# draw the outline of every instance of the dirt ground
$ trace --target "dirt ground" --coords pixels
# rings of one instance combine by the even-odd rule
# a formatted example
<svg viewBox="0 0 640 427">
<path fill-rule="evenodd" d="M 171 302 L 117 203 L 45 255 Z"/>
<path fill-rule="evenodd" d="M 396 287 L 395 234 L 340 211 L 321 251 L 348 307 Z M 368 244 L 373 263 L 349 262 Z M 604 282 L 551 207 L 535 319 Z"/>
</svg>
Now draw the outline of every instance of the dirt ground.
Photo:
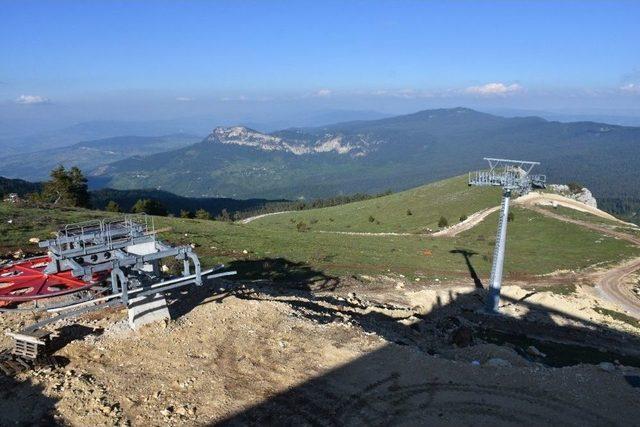
<svg viewBox="0 0 640 427">
<path fill-rule="evenodd" d="M 219 283 L 212 288 L 193 289 L 170 306 L 173 320 L 131 331 L 126 324 L 124 311 L 113 311 L 62 326 L 53 346 L 59 367 L 45 366 L 10 377 L 0 377 L 0 425 L 178 425 L 245 424 L 323 425 L 398 424 L 509 425 L 520 424 L 611 425 L 636 423 L 640 414 L 640 337 L 638 328 L 597 312 L 596 307 L 613 307 L 580 285 L 572 295 L 561 295 L 513 286 L 504 288 L 503 316 L 482 315 L 482 290 L 471 287 L 431 288 L 389 277 L 363 279 L 345 278 L 334 284 Z M 3 315 L 1 329 L 13 328 L 17 321 L 28 322 L 28 316 Z M 582 349 L 574 359 L 567 359 L 576 342 L 589 342 L 590 350 Z M 539 342 L 523 341 L 520 333 L 542 338 Z M 0 344 L 9 345 L 6 336 Z"/>
</svg>

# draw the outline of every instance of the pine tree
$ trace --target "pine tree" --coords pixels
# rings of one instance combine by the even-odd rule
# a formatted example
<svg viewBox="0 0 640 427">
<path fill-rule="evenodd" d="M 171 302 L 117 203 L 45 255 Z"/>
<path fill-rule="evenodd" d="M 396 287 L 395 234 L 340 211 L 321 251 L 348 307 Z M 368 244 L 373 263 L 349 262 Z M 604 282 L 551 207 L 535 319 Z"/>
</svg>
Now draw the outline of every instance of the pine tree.
<svg viewBox="0 0 640 427">
<path fill-rule="evenodd" d="M 90 207 L 90 198 L 88 190 L 87 181 L 80 169 L 76 167 L 67 170 L 61 165 L 51 171 L 51 180 L 45 183 L 42 193 L 42 200 L 52 203 L 57 206 Z"/>
<path fill-rule="evenodd" d="M 212 219 L 212 218 L 211 214 L 207 211 L 201 208 L 196 211 L 195 216 L 197 219 L 208 220 Z"/>
<path fill-rule="evenodd" d="M 139 199 L 134 205 L 132 209 L 132 213 L 145 213 L 151 215 L 166 216 L 167 212 L 166 208 L 162 203 L 157 200 L 153 199 Z"/>
<path fill-rule="evenodd" d="M 105 208 L 106 211 L 111 212 L 122 212 L 122 211 L 118 203 L 112 200 L 108 202 Z"/>
</svg>

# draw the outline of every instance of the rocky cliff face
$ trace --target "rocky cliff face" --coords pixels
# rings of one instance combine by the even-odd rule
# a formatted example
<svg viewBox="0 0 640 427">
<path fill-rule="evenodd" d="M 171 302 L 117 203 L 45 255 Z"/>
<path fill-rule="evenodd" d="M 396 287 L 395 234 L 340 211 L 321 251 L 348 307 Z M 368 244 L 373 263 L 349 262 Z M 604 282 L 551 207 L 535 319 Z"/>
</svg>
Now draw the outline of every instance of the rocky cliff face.
<svg viewBox="0 0 640 427">
<path fill-rule="evenodd" d="M 266 134 L 241 126 L 233 127 L 218 127 L 208 136 L 207 140 L 216 143 L 250 146 L 263 151 L 280 151 L 289 152 L 296 155 L 301 155 L 317 153 L 334 153 L 356 157 L 364 156 L 371 150 L 373 145 L 364 135 L 348 136 L 340 134 L 333 134 L 329 133 L 319 137 L 298 132 L 292 132 L 290 137 Z"/>
<path fill-rule="evenodd" d="M 583 188 L 578 192 L 572 192 L 569 187 L 570 186 L 559 184 L 553 184 L 548 187 L 553 191 L 565 196 L 581 202 L 587 205 L 592 207 L 597 208 L 597 201 L 589 189 Z"/>
</svg>

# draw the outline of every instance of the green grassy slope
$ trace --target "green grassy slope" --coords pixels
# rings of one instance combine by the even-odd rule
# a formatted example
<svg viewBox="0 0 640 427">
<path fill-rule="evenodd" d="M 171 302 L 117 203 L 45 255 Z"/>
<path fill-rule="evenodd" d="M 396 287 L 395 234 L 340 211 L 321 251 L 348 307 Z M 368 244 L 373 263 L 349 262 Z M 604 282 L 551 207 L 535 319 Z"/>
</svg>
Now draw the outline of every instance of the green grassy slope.
<svg viewBox="0 0 640 427">
<path fill-rule="evenodd" d="M 395 232 L 424 233 L 428 229 L 437 230 L 438 219 L 442 216 L 446 217 L 451 225 L 457 223 L 463 214 L 469 215 L 482 209 L 498 205 L 500 201 L 500 190 L 496 188 L 486 188 L 468 187 L 467 182 L 467 175 L 448 179 L 405 191 L 374 199 L 326 208 L 268 216 L 254 221 L 250 224 L 257 227 L 270 227 L 295 230 L 297 222 L 302 221 L 314 231 L 324 231 L 381 232 Z M 407 214 L 410 209 L 411 215 Z"/>
<path fill-rule="evenodd" d="M 420 236 L 349 236 L 311 231 L 299 232 L 293 227 L 244 225 L 224 222 L 171 218 L 155 218 L 156 228 L 171 227 L 170 231 L 161 233 L 162 239 L 178 244 L 195 244 L 205 266 L 210 266 L 222 261 L 240 270 L 242 278 L 277 277 L 364 274 L 370 275 L 396 273 L 425 280 L 469 280 L 469 271 L 461 250 L 468 253 L 473 267 L 485 280 L 490 270 L 497 214 L 493 214 L 477 227 L 451 239 Z M 618 262 L 627 257 L 640 256 L 640 249 L 628 244 L 573 225 L 548 218 L 529 210 L 514 208 L 515 220 L 509 224 L 508 251 L 505 268 L 507 280 L 531 275 L 548 273 L 560 269 L 578 270 L 596 264 Z M 0 203 L 0 253 L 13 249 L 37 250 L 36 245 L 27 243 L 30 237 L 46 238 L 61 224 L 103 216 L 107 213 L 83 210 L 49 210 L 20 208 Z"/>
</svg>

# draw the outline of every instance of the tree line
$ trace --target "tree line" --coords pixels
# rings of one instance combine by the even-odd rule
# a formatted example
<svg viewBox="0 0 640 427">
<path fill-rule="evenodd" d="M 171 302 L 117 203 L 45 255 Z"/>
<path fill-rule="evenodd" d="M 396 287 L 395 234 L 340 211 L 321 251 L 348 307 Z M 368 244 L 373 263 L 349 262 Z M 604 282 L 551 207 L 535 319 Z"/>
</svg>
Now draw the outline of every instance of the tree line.
<svg viewBox="0 0 640 427">
<path fill-rule="evenodd" d="M 106 204 L 102 204 L 104 210 L 110 212 L 118 212 L 143 213 L 160 216 L 173 216 L 169 208 L 175 213 L 180 209 L 178 216 L 182 218 L 191 218 L 207 220 L 232 221 L 267 213 L 292 210 L 299 211 L 340 205 L 380 197 L 391 194 L 390 190 L 376 194 L 357 193 L 352 195 L 343 195 L 322 199 L 317 199 L 309 201 L 281 201 L 267 202 L 259 207 L 243 210 L 229 210 L 224 208 L 215 216 L 204 208 L 192 209 L 185 209 L 180 206 L 167 206 L 159 200 L 151 197 L 144 197 L 137 200 L 128 210 L 123 208 L 116 200 L 109 200 Z M 25 197 L 26 203 L 37 206 L 93 208 L 86 178 L 82 171 L 76 167 L 66 168 L 61 165 L 50 171 L 50 180 L 38 185 L 41 190 L 28 193 Z"/>
</svg>

